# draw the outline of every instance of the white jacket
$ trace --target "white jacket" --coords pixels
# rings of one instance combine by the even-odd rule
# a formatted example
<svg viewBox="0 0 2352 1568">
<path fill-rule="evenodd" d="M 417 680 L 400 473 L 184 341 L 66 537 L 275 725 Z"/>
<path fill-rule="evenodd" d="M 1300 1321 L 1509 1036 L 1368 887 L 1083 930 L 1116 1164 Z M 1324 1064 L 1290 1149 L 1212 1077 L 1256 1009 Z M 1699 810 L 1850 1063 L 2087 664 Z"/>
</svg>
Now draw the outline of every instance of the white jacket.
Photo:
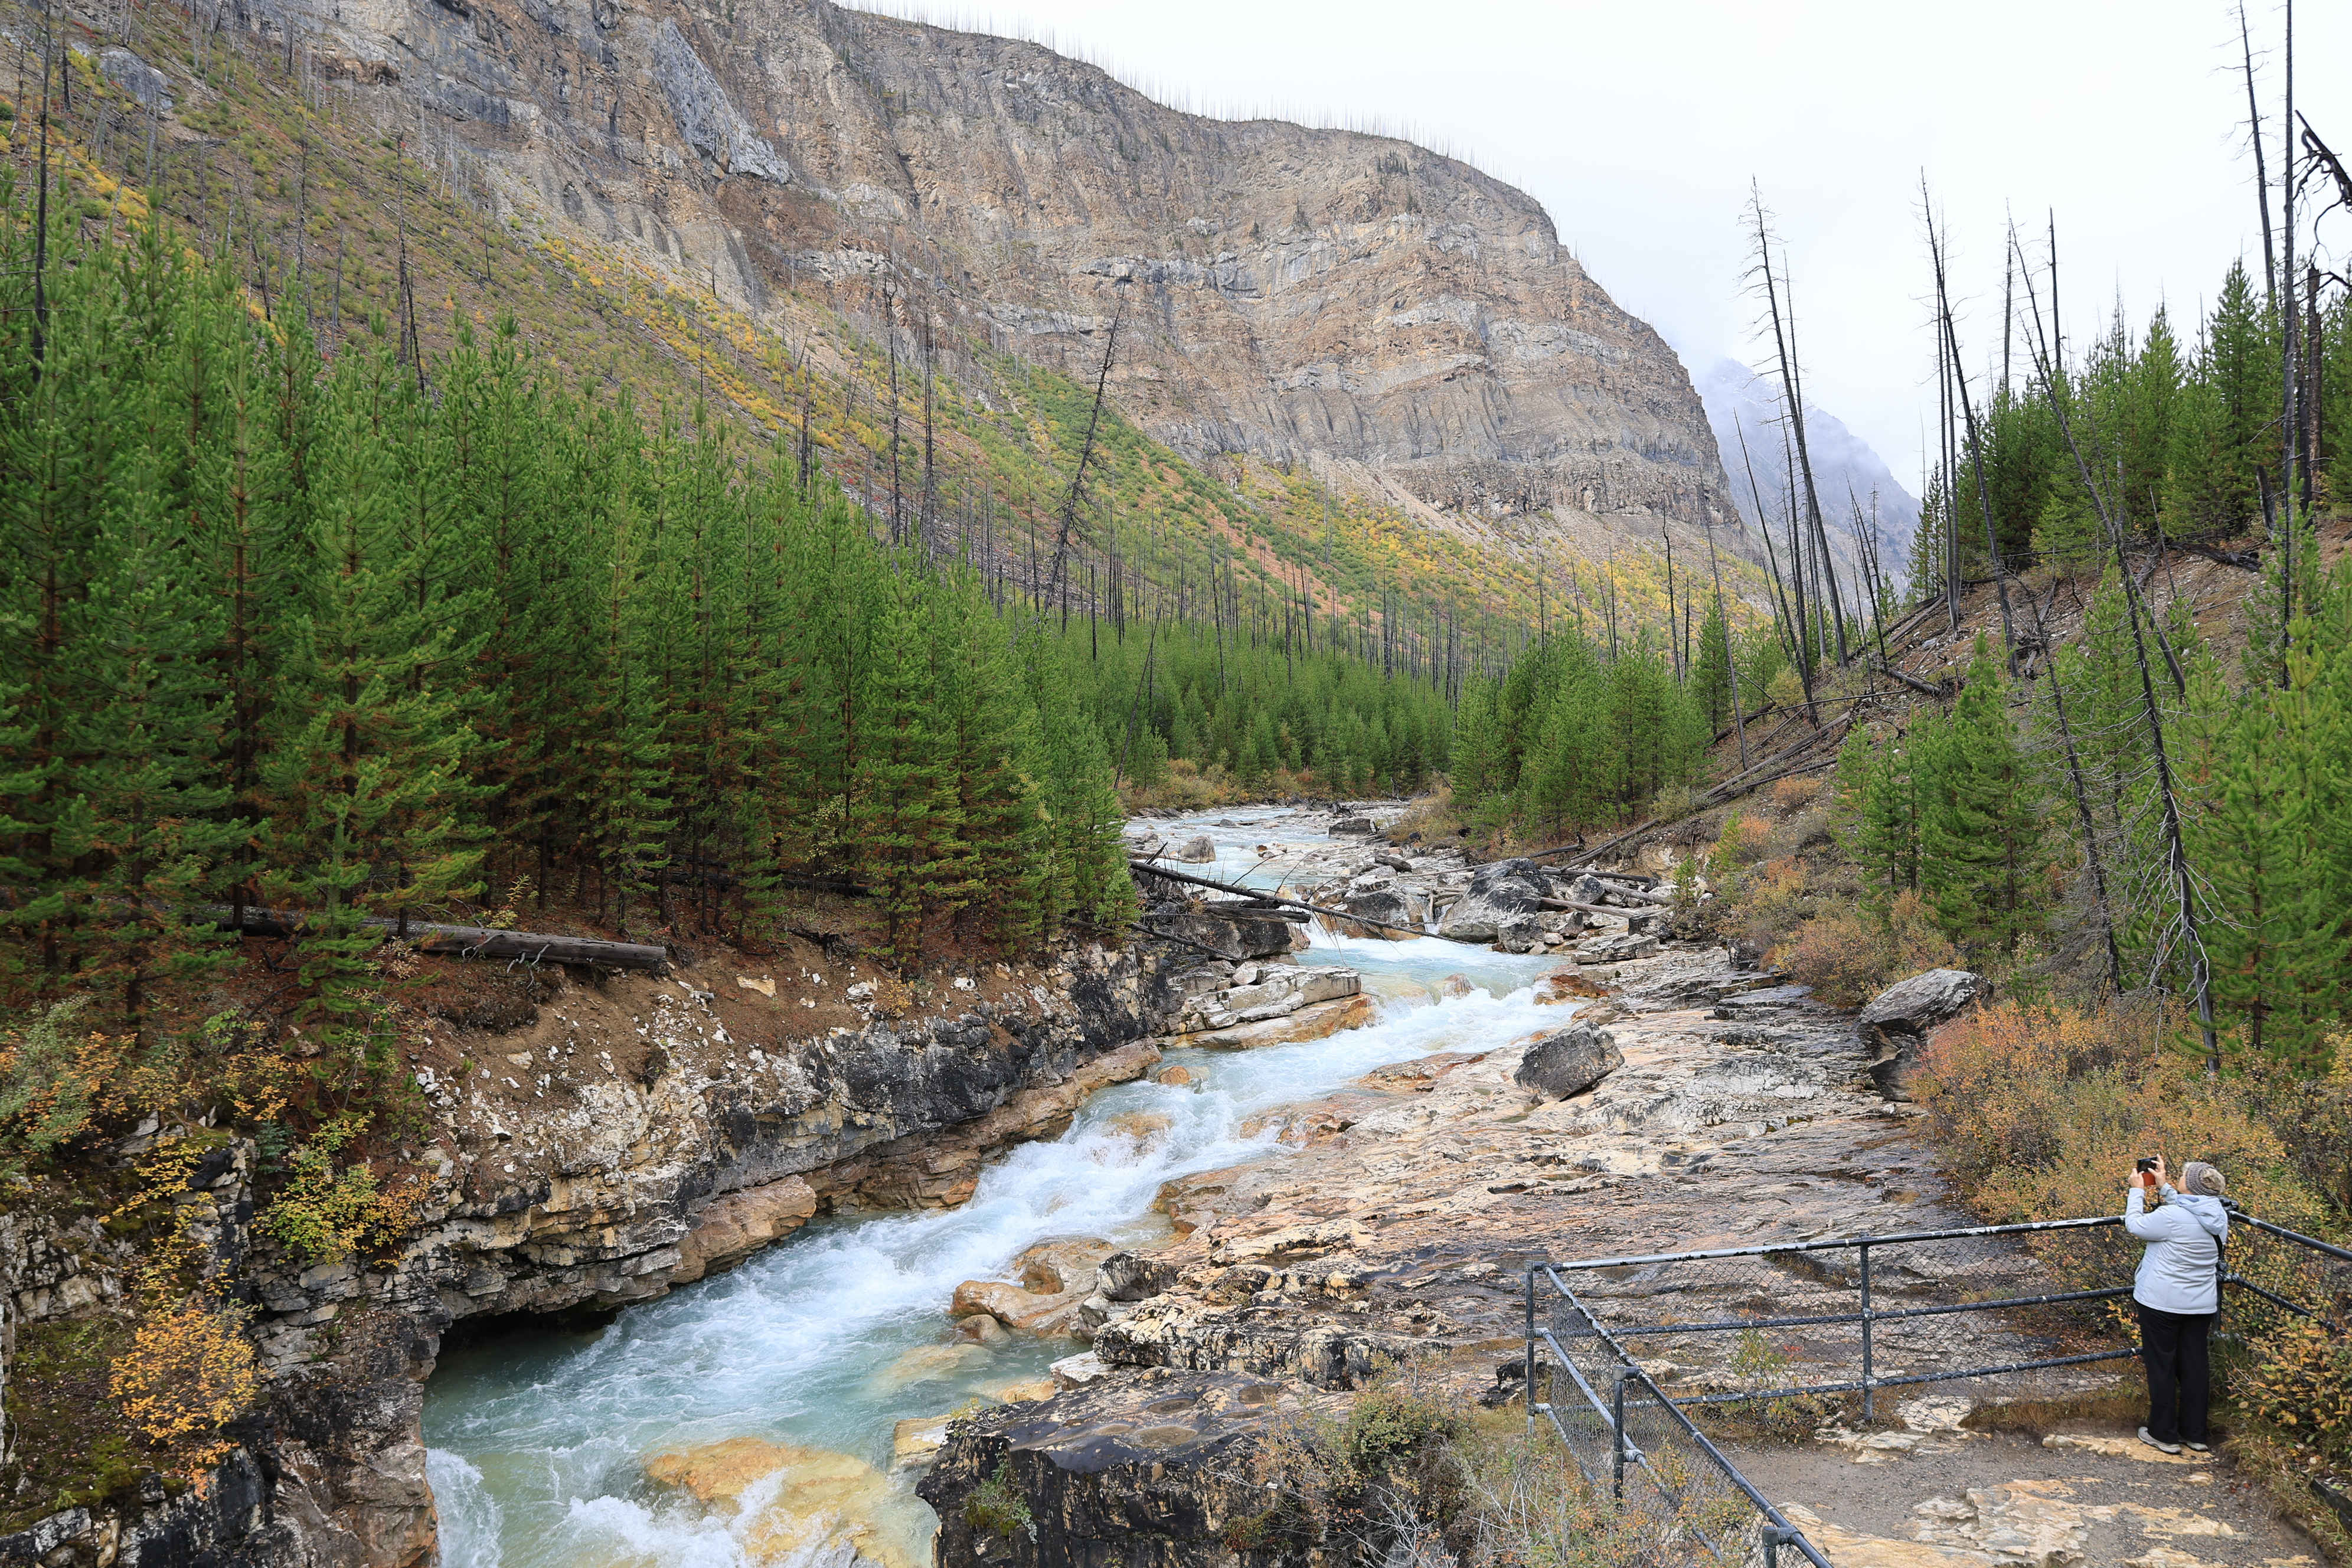
<svg viewBox="0 0 2352 1568">
<path fill-rule="evenodd" d="M 2168 1184 L 2161 1188 L 2167 1202 L 2154 1210 L 2144 1210 L 2144 1188 L 2136 1184 L 2129 1189 L 2123 1223 L 2131 1235 L 2148 1242 L 2135 1277 L 2134 1300 L 2154 1310 L 2184 1315 L 2217 1313 L 2222 1244 L 2230 1227 L 2226 1210 L 2219 1198 L 2178 1193 Z"/>
</svg>

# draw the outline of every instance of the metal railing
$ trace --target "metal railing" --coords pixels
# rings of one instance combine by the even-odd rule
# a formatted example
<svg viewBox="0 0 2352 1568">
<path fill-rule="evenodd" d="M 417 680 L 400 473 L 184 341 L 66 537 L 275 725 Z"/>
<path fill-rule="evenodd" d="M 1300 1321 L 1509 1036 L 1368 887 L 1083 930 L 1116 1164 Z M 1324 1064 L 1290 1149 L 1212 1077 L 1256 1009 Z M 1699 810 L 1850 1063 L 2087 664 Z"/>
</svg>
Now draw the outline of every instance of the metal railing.
<svg viewBox="0 0 2352 1568">
<path fill-rule="evenodd" d="M 1586 1310 L 1551 1265 L 1538 1265 L 1528 1270 L 1526 1382 L 1528 1418 L 1547 1418 L 1589 1483 L 1608 1483 L 1622 1521 L 1630 1515 L 1662 1547 L 1686 1542 L 1720 1563 L 1743 1563 L 1751 1529 L 1760 1542 L 1766 1568 L 1778 1568 L 1780 1548 L 1792 1547 L 1815 1568 L 1832 1568 L 1816 1547 L 1756 1488 L 1610 1331 Z M 1540 1321 L 1536 1305 L 1539 1274 L 1586 1325 L 1580 1340 L 1603 1348 L 1602 1356 L 1572 1354 L 1549 1321 Z M 1558 1358 L 1556 1365 L 1539 1359 L 1538 1343 Z M 1610 1389 L 1604 1398 L 1596 1377 Z"/>
<path fill-rule="evenodd" d="M 1591 1484 L 1603 1485 L 1663 1542 L 1686 1542 L 1723 1563 L 1745 1559 L 1752 1530 L 1769 1565 L 1785 1544 L 1821 1568 L 1828 1563 L 1748 1480 L 1692 1418 L 1691 1408 L 1733 1405 L 1824 1419 L 1827 1400 L 1857 1397 L 1864 1419 L 1874 1419 L 1879 1391 L 1964 1381 L 1977 1389 L 2063 1393 L 2081 1387 L 2067 1373 L 2140 1354 L 2124 1301 L 2137 1247 L 2116 1215 L 2088 1218 L 1843 1237 L 1538 1264 L 1527 1269 L 1525 1373 L 1529 1418 L 1547 1417 Z M 2230 1289 L 2221 1339 L 2242 1346 L 2296 1315 L 2339 1331 L 2352 1320 L 2352 1252 L 2234 1210 L 2220 1281 Z"/>
</svg>

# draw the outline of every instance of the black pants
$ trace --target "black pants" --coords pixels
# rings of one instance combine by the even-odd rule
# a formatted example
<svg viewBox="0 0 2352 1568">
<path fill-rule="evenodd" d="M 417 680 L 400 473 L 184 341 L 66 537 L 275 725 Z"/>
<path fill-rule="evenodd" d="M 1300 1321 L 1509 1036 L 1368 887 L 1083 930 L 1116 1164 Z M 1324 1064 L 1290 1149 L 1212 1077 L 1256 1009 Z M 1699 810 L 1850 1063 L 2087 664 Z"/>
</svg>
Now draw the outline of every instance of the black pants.
<svg viewBox="0 0 2352 1568">
<path fill-rule="evenodd" d="M 2168 1442 L 2206 1442 L 2209 1436 L 2210 1373 L 2208 1337 L 2215 1314 L 2174 1314 L 2137 1303 L 2138 1313 L 2142 1350 L 2148 1382 L 2150 1409 L 2147 1425 L 2150 1436 Z"/>
</svg>

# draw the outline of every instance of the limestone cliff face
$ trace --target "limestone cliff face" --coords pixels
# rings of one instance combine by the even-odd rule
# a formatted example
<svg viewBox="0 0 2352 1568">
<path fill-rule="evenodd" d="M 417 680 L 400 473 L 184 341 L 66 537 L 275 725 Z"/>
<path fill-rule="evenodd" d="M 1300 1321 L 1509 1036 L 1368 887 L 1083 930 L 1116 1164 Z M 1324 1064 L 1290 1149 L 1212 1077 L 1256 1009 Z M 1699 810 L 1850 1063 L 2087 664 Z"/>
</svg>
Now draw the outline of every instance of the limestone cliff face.
<svg viewBox="0 0 2352 1568">
<path fill-rule="evenodd" d="M 944 30 L 808 0 L 730 0 L 723 8 L 659 0 L 294 0 L 295 15 L 247 0 L 263 32 L 289 26 L 338 57 L 329 68 L 383 113 L 482 159 L 502 200 L 543 223 L 633 247 L 755 310 L 772 308 L 786 289 L 876 315 L 884 278 L 913 302 L 1017 353 L 1092 378 L 1108 321 L 1122 323 L 1116 393 L 1131 416 L 1181 451 L 1334 460 L 1473 520 L 1559 510 L 1654 513 L 1692 523 L 1736 519 L 1713 437 L 1685 372 L 1654 331 L 1616 306 L 1566 250 L 1534 199 L 1472 168 L 1398 140 L 1279 122 L 1212 121 L 1161 106 L 1098 70 L 1026 42 Z"/>
</svg>

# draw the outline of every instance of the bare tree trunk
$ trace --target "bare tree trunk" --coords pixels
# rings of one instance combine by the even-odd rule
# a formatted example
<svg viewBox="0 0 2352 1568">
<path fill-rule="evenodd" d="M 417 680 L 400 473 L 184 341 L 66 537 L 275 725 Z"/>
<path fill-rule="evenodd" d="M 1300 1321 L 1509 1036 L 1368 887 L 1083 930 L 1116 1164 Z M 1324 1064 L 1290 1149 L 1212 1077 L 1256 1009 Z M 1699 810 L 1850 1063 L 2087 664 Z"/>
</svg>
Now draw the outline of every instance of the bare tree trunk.
<svg viewBox="0 0 2352 1568">
<path fill-rule="evenodd" d="M 2278 537 L 2282 554 L 2280 628 L 2282 652 L 2291 646 L 2294 588 L 2294 542 L 2300 517 L 2311 500 L 2298 458 L 2301 434 L 2298 401 L 2300 320 L 2296 304 L 2295 254 L 2295 173 L 2294 43 L 2294 0 L 2284 0 L 2284 109 L 2283 122 L 2282 217 L 2279 319 L 2282 331 L 2282 486 L 2284 528 Z M 2282 680 L 2286 676 L 2282 659 Z"/>
<path fill-rule="evenodd" d="M 888 455 L 891 483 L 889 537 L 892 546 L 902 544 L 905 526 L 902 498 L 900 453 L 901 400 L 895 312 L 895 290 L 892 281 L 886 274 L 883 288 L 885 309 L 885 329 L 888 370 L 887 390 L 890 405 Z"/>
<path fill-rule="evenodd" d="M 1966 386 L 1948 298 L 1944 260 L 1923 177 L 1922 197 L 1936 279 L 1938 317 L 1953 374 L 1953 384 L 1965 422 L 1977 494 L 1984 523 L 1989 565 L 1994 579 L 2002 616 L 2005 657 L 2011 676 L 2016 675 L 2017 654 L 2005 566 L 1999 549 L 1986 478 L 1984 447 Z"/>
<path fill-rule="evenodd" d="M 2197 916 L 2194 879 L 2186 852 L 2168 752 L 2142 630 L 2143 606 L 2126 555 L 2122 531 L 2081 450 L 2056 384 L 2057 370 L 2047 344 L 2042 341 L 2040 312 L 2029 275 L 2026 285 L 2035 323 L 2034 358 L 2044 395 L 2098 513 L 2122 581 L 2162 807 L 2168 866 L 2177 894 L 2178 916 L 2192 956 L 2192 978 L 2208 1076 L 2218 1077 L 2221 1062 L 2212 1005 L 2210 964 Z"/>
<path fill-rule="evenodd" d="M 1811 702 L 1811 684 L 1799 645 L 1794 639 L 1800 629 L 1791 616 L 1771 535 L 1770 521 L 1762 505 L 1744 434 L 1744 427 L 1735 416 L 1735 431 L 1738 437 L 1745 469 L 1759 520 L 1759 531 L 1765 543 L 1778 613 L 1775 618 L 1776 628 L 1781 628 L 1783 639 L 1800 672 L 1801 680 L 1804 685 L 1810 710 Z"/>
<path fill-rule="evenodd" d="M 2046 668 L 2066 759 L 2072 795 L 2083 837 L 2084 855 L 2091 874 L 2105 951 L 2110 987 L 2119 994 L 2124 987 L 2122 963 L 2104 866 L 2098 852 L 2095 825 L 2064 700 L 2063 684 L 2053 653 Z M 2035 616 L 2035 635 L 2046 649 L 2052 646 L 2038 606 L 2029 593 L 2026 599 Z"/>
<path fill-rule="evenodd" d="M 1806 519 L 1810 531 L 1822 554 L 1822 566 L 1831 600 L 1832 616 L 1835 626 L 1838 662 L 1843 665 L 1847 657 L 1843 613 L 1837 604 L 1834 574 L 1826 557 L 1827 542 L 1810 460 L 1802 410 L 1801 384 L 1797 373 L 1793 344 L 1793 315 L 1784 327 L 1778 283 L 1771 268 L 1766 217 L 1760 203 L 1760 191 L 1751 184 L 1751 205 L 1759 263 L 1774 334 L 1784 395 L 1802 480 Z"/>
<path fill-rule="evenodd" d="M 1748 770 L 1749 759 L 1741 707 L 1738 673 L 1731 642 L 1731 633 L 1721 580 L 1719 564 L 1709 522 L 1707 530 L 1710 565 L 1713 575 L 1717 619 L 1723 632 L 1727 673 L 1731 694 L 1735 733 L 1737 738 L 1742 773 Z"/>
<path fill-rule="evenodd" d="M 2274 316 L 2277 307 L 2277 267 L 2269 204 L 2264 156 L 2251 55 L 2250 31 L 2242 0 L 2237 7 L 2242 37 L 2242 56 L 2249 108 L 2250 140 L 2256 166 L 2258 203 L 2265 262 L 2265 282 L 2267 301 Z"/>
<path fill-rule="evenodd" d="M 918 527 L 920 539 L 927 554 L 935 548 L 937 490 L 935 472 L 935 351 L 932 321 L 927 309 L 923 325 L 923 478 Z"/>
<path fill-rule="evenodd" d="M 1068 548 L 1076 520 L 1076 510 L 1082 492 L 1087 468 L 1096 444 L 1099 417 L 1105 398 L 1108 373 L 1113 364 L 1120 318 L 1115 314 L 1109 326 L 1088 422 L 1070 485 L 1058 510 L 1056 540 L 1051 570 L 1052 583 L 1057 586 L 1063 578 Z"/>
</svg>

